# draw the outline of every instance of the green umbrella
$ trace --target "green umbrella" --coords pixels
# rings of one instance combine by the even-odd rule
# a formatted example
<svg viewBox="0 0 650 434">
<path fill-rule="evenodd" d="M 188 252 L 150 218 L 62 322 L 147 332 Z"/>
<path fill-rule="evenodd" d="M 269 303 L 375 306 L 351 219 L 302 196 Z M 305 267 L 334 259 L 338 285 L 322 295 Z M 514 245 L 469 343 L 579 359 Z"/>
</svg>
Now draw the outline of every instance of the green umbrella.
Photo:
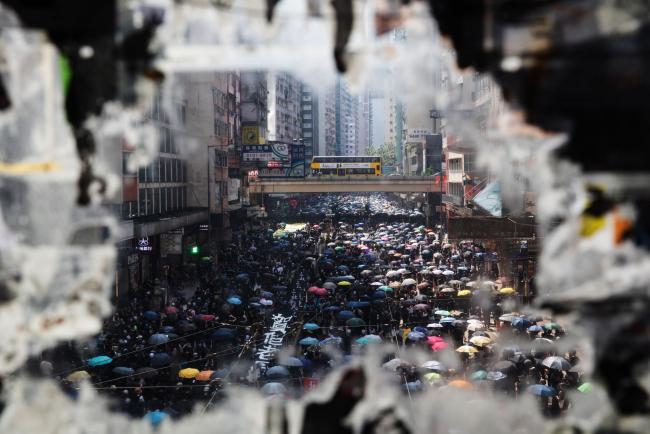
<svg viewBox="0 0 650 434">
<path fill-rule="evenodd" d="M 345 249 L 345 248 L 341 246 L 339 246 L 334 249 L 334 250 L 338 252 L 346 250 Z"/>
<path fill-rule="evenodd" d="M 435 372 L 431 372 L 426 374 L 422 377 L 426 380 L 431 382 L 433 381 L 442 379 L 442 377 L 439 373 Z"/>
<path fill-rule="evenodd" d="M 346 325 L 352 327 L 364 326 L 365 325 L 365 321 L 364 321 L 360 318 L 355 318 L 349 318 L 351 319 L 347 320 Z"/>
<path fill-rule="evenodd" d="M 435 315 L 444 316 L 450 316 L 450 312 L 449 312 L 445 310 L 438 310 L 434 312 Z"/>
<path fill-rule="evenodd" d="M 558 323 L 552 322 L 550 323 L 548 323 L 544 324 L 544 328 L 545 328 L 548 330 L 557 330 L 561 329 L 561 327 Z"/>
<path fill-rule="evenodd" d="M 583 393 L 588 393 L 592 391 L 593 389 L 593 387 L 591 383 L 589 382 L 585 382 L 577 388 L 577 390 Z"/>
<path fill-rule="evenodd" d="M 474 381 L 479 380 L 483 380 L 487 379 L 488 372 L 487 374 L 487 372 L 483 370 L 478 370 L 480 371 L 473 372 L 470 377 L 470 379 Z"/>
<path fill-rule="evenodd" d="M 394 289 L 388 286 L 382 286 L 378 287 L 378 290 L 386 292 L 393 292 L 394 290 Z"/>
</svg>

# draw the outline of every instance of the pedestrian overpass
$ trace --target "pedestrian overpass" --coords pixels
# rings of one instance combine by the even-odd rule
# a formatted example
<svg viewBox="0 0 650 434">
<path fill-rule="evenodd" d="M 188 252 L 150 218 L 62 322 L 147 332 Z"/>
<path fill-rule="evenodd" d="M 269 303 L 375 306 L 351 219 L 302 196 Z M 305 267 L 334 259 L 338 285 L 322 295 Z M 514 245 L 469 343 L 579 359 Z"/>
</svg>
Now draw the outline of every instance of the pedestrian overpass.
<svg viewBox="0 0 650 434">
<path fill-rule="evenodd" d="M 436 176 L 351 176 L 347 177 L 335 176 L 315 176 L 295 179 L 287 178 L 257 178 L 249 182 L 249 193 L 258 194 L 289 193 L 316 193 L 339 192 L 381 192 L 404 193 L 441 193 L 440 177 Z"/>
</svg>

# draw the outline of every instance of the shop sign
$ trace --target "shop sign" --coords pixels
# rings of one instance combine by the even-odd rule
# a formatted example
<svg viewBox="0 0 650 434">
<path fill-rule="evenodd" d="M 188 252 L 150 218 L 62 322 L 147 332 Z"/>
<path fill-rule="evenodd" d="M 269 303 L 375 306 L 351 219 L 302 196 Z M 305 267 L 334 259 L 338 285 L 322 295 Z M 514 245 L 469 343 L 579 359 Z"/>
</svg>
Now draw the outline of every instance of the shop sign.
<svg viewBox="0 0 650 434">
<path fill-rule="evenodd" d="M 153 250 L 153 248 L 151 245 L 148 237 L 144 237 L 137 240 L 137 249 L 138 251 L 149 252 Z"/>
</svg>

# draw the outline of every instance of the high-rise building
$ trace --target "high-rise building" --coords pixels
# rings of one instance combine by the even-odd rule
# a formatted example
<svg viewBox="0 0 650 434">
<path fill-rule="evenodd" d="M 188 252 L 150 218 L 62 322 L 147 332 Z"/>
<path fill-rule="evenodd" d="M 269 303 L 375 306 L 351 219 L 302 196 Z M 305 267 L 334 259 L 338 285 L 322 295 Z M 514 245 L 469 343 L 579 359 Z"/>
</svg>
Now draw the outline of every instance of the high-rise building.
<svg viewBox="0 0 650 434">
<path fill-rule="evenodd" d="M 306 173 L 308 173 L 307 169 L 313 156 L 318 154 L 320 147 L 320 137 L 321 139 L 319 124 L 320 119 L 319 106 L 319 97 L 312 87 L 304 83 L 302 85 L 301 109 L 302 123 L 302 142 L 304 146 Z"/>
<path fill-rule="evenodd" d="M 293 143 L 302 138 L 301 100 L 302 90 L 301 82 L 292 75 L 288 73 L 280 72 L 268 72 L 267 77 L 268 101 L 268 120 L 267 124 L 268 134 L 268 140 L 289 143 Z"/>
<path fill-rule="evenodd" d="M 356 108 L 357 104 L 357 100 L 352 95 L 349 89 L 343 80 L 339 78 L 336 83 L 335 98 L 336 134 L 336 155 L 357 155 L 357 112 Z"/>
<path fill-rule="evenodd" d="M 266 143 L 267 135 L 268 107 L 267 82 L 267 73 L 258 71 L 241 71 L 240 76 L 241 101 L 240 108 L 241 130 L 241 142 L 245 145 L 254 145 Z"/>
<path fill-rule="evenodd" d="M 323 94 L 318 96 L 318 117 L 319 131 L 318 150 L 317 155 L 336 155 L 337 132 L 336 123 L 336 88 L 333 86 L 323 92 Z"/>
<path fill-rule="evenodd" d="M 370 146 L 370 102 L 368 90 L 364 89 L 358 97 L 357 122 L 358 129 L 357 142 L 357 149 L 358 155 L 368 155 L 368 150 Z"/>
</svg>

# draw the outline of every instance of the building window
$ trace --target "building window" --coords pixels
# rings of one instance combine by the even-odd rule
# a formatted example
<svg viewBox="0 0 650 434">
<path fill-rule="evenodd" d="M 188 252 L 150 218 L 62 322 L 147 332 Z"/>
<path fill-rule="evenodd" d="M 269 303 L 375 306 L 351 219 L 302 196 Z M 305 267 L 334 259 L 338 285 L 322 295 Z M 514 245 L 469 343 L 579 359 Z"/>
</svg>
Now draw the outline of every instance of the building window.
<svg viewBox="0 0 650 434">
<path fill-rule="evenodd" d="M 310 131 L 305 131 L 303 134 L 303 136 L 307 138 L 311 138 L 312 136 L 312 132 Z"/>
<path fill-rule="evenodd" d="M 148 189 L 140 188 L 138 194 L 138 204 L 139 206 L 138 215 L 142 216 L 146 215 L 146 205 L 147 201 L 146 190 Z"/>
</svg>

